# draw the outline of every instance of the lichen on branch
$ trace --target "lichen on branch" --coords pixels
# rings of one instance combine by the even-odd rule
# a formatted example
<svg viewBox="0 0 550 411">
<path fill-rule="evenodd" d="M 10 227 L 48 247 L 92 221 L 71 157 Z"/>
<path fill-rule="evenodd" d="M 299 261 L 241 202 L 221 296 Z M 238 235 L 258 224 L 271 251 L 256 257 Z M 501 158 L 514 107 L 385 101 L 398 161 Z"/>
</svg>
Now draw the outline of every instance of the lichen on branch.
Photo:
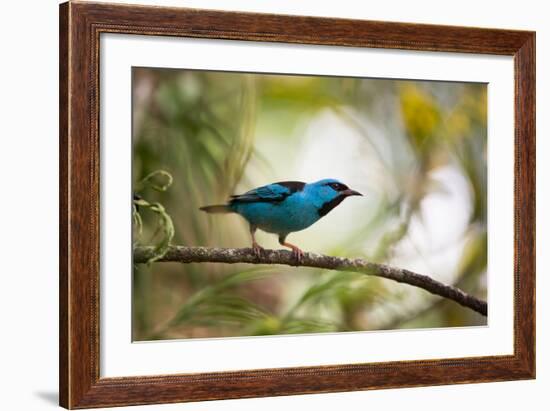
<svg viewBox="0 0 550 411">
<path fill-rule="evenodd" d="M 230 248 L 187 247 L 182 246 L 169 246 L 163 256 L 156 261 L 161 262 L 198 263 L 208 262 L 233 264 L 237 263 L 258 264 L 277 264 L 334 270 L 356 272 L 388 279 L 420 288 L 430 293 L 453 301 L 463 306 L 471 309 L 487 317 L 487 302 L 469 294 L 458 288 L 441 283 L 426 275 L 416 273 L 408 270 L 367 261 L 363 259 L 355 259 L 330 256 L 306 252 L 300 261 L 296 260 L 295 256 L 287 250 L 265 250 L 259 257 L 249 248 L 234 249 Z M 134 248 L 134 264 L 147 263 L 155 254 L 155 248 L 150 246 L 139 246 Z"/>
</svg>

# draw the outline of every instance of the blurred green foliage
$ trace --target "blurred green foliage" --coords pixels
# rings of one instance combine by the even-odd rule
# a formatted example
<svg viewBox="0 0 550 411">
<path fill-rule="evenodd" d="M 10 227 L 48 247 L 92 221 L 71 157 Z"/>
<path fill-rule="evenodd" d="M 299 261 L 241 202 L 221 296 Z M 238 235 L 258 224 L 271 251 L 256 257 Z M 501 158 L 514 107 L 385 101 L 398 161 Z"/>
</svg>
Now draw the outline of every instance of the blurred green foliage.
<svg viewBox="0 0 550 411">
<path fill-rule="evenodd" d="M 342 170 L 330 156 L 348 149 L 350 159 L 343 161 L 346 170 L 354 175 L 351 186 L 367 194 L 367 203 L 349 203 L 341 213 L 331 212 L 325 225 L 299 233 L 302 248 L 328 254 L 358 257 L 414 269 L 460 287 L 473 294 L 486 299 L 487 235 L 487 177 L 486 173 L 487 111 L 486 85 L 480 84 L 305 76 L 263 75 L 183 70 L 133 68 L 133 170 L 134 190 L 139 197 L 134 213 L 134 244 L 155 244 L 159 256 L 168 244 L 249 247 L 248 228 L 238 216 L 208 216 L 197 210 L 201 205 L 223 203 L 229 195 L 281 179 L 299 179 L 320 174 L 315 170 Z M 133 340 L 372 330 L 381 329 L 482 325 L 487 319 L 454 303 L 436 298 L 419 289 L 364 275 L 306 268 L 242 265 L 153 263 L 134 266 L 133 280 Z M 466 216 L 453 232 L 441 234 L 442 227 L 462 215 Z M 320 149 L 328 159 L 326 163 L 315 150 Z M 317 178 L 340 176 L 324 174 Z"/>
</svg>

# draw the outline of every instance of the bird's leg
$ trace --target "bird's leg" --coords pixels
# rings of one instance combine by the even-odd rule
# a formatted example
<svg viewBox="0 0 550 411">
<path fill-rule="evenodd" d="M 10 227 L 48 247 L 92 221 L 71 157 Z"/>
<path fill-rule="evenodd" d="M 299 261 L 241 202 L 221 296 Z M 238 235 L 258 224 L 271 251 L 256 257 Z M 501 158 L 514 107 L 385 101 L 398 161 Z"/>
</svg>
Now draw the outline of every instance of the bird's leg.
<svg viewBox="0 0 550 411">
<path fill-rule="evenodd" d="M 252 247 L 254 254 L 258 257 L 260 257 L 264 250 L 264 248 L 259 245 L 256 241 L 255 236 L 256 227 L 250 226 L 250 232 L 252 240 Z"/>
<path fill-rule="evenodd" d="M 293 254 L 297 261 L 297 262 L 301 262 L 304 252 L 298 247 L 292 244 L 286 242 L 286 236 L 279 236 L 279 243 L 282 245 L 291 249 Z"/>
</svg>

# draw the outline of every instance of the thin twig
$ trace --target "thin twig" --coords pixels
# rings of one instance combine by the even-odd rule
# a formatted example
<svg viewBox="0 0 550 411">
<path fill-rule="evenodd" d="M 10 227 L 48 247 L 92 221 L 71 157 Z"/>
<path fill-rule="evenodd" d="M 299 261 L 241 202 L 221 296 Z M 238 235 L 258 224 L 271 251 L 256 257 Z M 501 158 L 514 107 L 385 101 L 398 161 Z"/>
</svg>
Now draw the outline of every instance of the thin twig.
<svg viewBox="0 0 550 411">
<path fill-rule="evenodd" d="M 370 262 L 360 259 L 352 259 L 322 255 L 306 252 L 299 263 L 291 252 L 284 250 L 264 250 L 261 256 L 256 256 L 251 248 L 239 249 L 171 246 L 166 253 L 158 262 L 200 263 L 204 262 L 223 263 L 233 264 L 237 263 L 258 264 L 277 264 L 307 267 L 344 271 L 357 272 L 380 277 L 411 285 L 425 290 L 433 294 L 452 300 L 487 317 L 487 303 L 455 287 L 447 285 L 435 280 L 428 276 L 412 272 L 408 270 Z M 154 254 L 154 247 L 139 246 L 134 249 L 134 263 L 146 263 Z"/>
</svg>

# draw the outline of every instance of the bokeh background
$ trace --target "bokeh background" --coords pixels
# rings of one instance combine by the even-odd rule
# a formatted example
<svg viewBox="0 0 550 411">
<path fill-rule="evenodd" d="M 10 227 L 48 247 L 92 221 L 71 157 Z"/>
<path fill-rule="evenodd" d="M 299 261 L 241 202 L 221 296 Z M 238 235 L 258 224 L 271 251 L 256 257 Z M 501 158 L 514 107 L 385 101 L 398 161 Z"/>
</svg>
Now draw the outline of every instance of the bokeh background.
<svg viewBox="0 0 550 411">
<path fill-rule="evenodd" d="M 238 215 L 208 215 L 198 210 L 200 206 L 225 202 L 228 196 L 276 181 L 289 180 L 315 181 L 324 178 L 337 178 L 365 195 L 348 199 L 309 229 L 289 235 L 288 240 L 307 251 L 360 258 L 407 268 L 461 288 L 485 300 L 487 293 L 486 273 L 487 263 L 487 85 L 469 83 L 236 73 L 148 68 L 133 68 L 133 190 L 139 197 L 134 210 L 134 244 L 155 245 L 160 252 L 168 244 L 234 247 L 250 247 L 247 224 Z M 133 339 L 137 341 L 182 338 L 196 338 L 486 325 L 486 318 L 455 303 L 434 296 L 418 288 L 360 274 L 297 267 L 208 264 L 149 263 L 133 266 Z M 258 232 L 258 242 L 268 248 L 280 248 L 275 235 Z"/>
</svg>

